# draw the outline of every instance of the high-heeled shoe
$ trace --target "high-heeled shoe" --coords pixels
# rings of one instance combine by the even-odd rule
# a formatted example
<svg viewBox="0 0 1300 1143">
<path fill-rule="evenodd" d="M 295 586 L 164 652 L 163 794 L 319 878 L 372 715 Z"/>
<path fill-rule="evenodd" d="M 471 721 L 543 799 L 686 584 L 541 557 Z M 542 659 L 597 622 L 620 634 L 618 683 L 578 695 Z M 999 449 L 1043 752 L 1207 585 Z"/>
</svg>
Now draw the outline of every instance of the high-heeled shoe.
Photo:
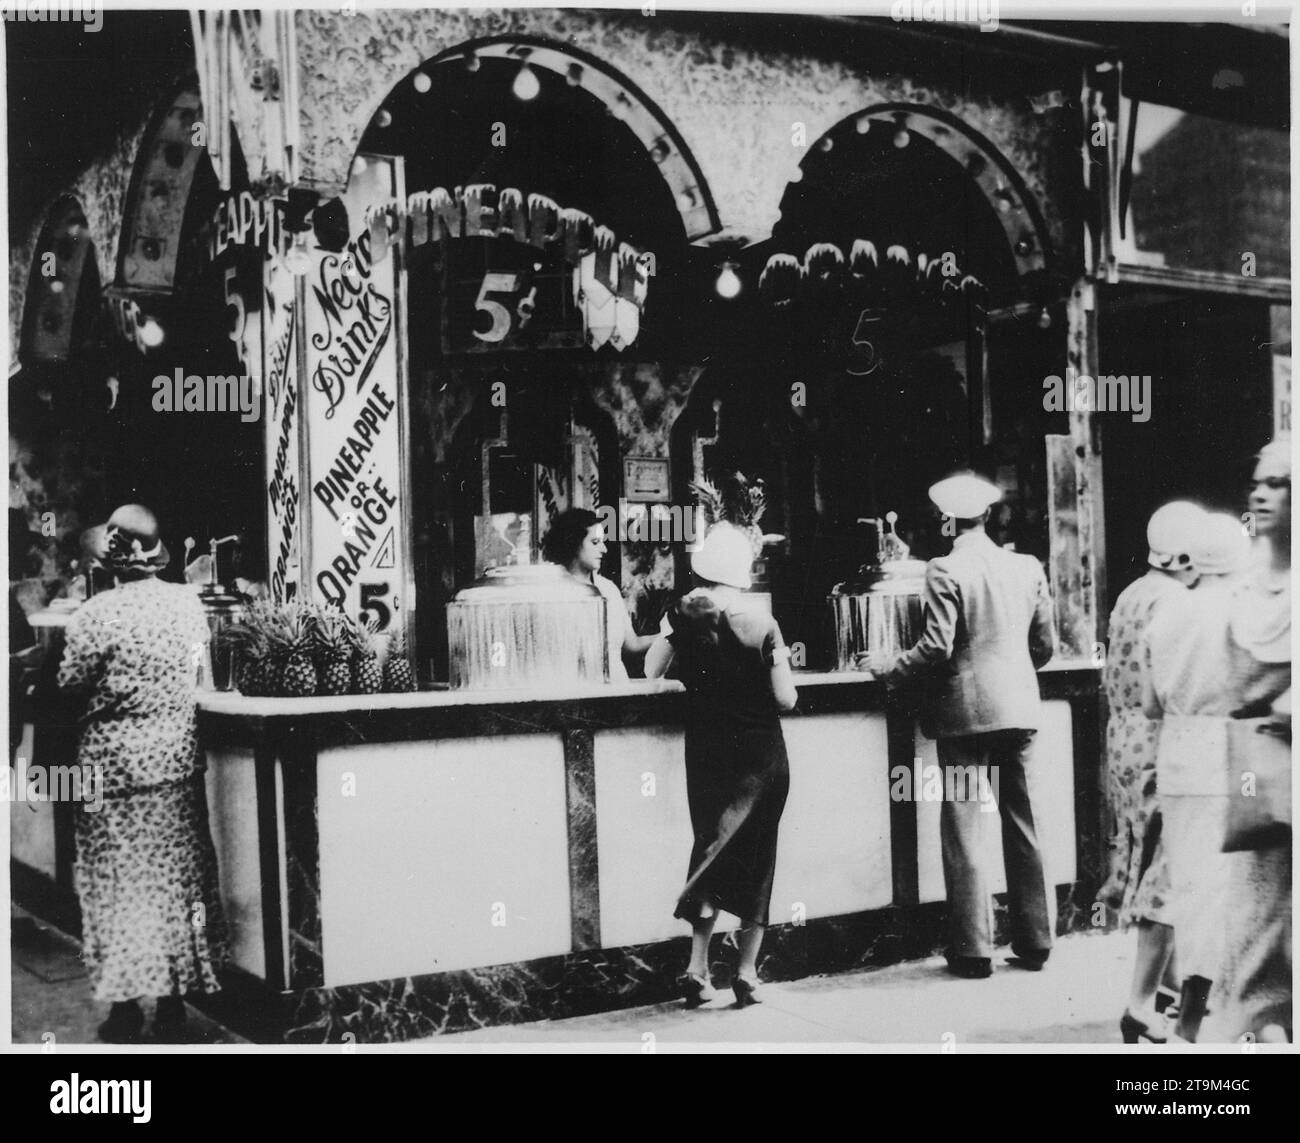
<svg viewBox="0 0 1300 1143">
<path fill-rule="evenodd" d="M 698 1007 L 715 999 L 716 991 L 705 974 L 688 971 L 680 975 L 678 983 L 688 1008 Z"/>
<path fill-rule="evenodd" d="M 186 1027 L 186 1009 L 183 997 L 178 996 L 158 997 L 152 1028 L 153 1039 L 161 1043 L 174 1043 L 183 1041 Z"/>
<path fill-rule="evenodd" d="M 736 1006 L 741 1007 L 762 1003 L 764 998 L 764 990 L 762 984 L 757 976 L 747 977 L 737 974 L 733 981 L 733 989 L 736 999 Z"/>
<path fill-rule="evenodd" d="M 1141 1039 L 1153 1043 L 1162 1044 L 1168 1041 L 1164 1034 L 1153 1030 L 1152 1026 L 1134 1016 L 1126 1008 L 1119 1023 L 1124 1044 L 1137 1044 Z"/>
<path fill-rule="evenodd" d="M 135 1043 L 140 1037 L 144 1022 L 144 1015 L 137 1001 L 113 1002 L 108 1018 L 97 1028 L 100 1042 L 120 1044 Z"/>
</svg>

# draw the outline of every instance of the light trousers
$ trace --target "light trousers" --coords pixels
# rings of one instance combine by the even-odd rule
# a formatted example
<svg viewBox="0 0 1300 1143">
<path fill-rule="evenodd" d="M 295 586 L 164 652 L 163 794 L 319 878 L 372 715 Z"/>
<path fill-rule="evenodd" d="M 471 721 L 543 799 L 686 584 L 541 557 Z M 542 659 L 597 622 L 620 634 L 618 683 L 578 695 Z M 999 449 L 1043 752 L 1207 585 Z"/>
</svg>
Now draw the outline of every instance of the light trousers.
<svg viewBox="0 0 1300 1143">
<path fill-rule="evenodd" d="M 986 832 L 1000 819 L 1002 848 L 1008 892 L 1012 945 L 1017 954 L 1045 952 L 1052 947 L 1055 922 L 1055 899 L 1047 880 L 1037 834 L 1038 821 L 1026 771 L 1032 763 L 1035 730 L 1008 730 L 937 740 L 939 763 L 944 770 L 945 796 L 941 808 L 941 834 L 943 869 L 949 907 L 949 957 L 992 958 L 994 931 L 990 871 L 984 867 L 989 846 Z M 982 767 L 984 788 L 997 790 L 997 815 L 989 811 L 959 780 L 949 781 L 950 767 Z"/>
</svg>

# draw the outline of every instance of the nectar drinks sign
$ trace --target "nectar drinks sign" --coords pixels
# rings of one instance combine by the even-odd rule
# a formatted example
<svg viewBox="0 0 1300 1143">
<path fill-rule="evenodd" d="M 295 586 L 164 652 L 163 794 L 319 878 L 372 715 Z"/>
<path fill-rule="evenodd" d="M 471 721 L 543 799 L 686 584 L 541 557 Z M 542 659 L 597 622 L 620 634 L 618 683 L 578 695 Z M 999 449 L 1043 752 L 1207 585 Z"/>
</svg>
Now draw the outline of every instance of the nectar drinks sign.
<svg viewBox="0 0 1300 1143">
<path fill-rule="evenodd" d="M 311 506 L 309 582 L 316 598 L 339 605 L 350 616 L 372 617 L 379 631 L 408 623 L 414 602 L 410 587 L 409 543 L 406 534 L 405 414 L 400 362 L 403 349 L 399 318 L 397 256 L 367 222 L 373 206 L 400 193 L 400 170 L 393 159 L 369 156 L 357 162 L 344 199 L 352 235 L 343 252 L 313 251 L 301 292 L 305 313 L 303 388 L 307 421 L 307 464 L 303 494 Z"/>
<path fill-rule="evenodd" d="M 262 335 L 266 485 L 268 583 L 271 600 L 280 605 L 297 594 L 301 575 L 302 489 L 300 483 L 300 379 L 298 366 L 297 301 L 293 277 L 280 261 L 268 258 L 264 262 L 265 311 L 261 325 Z"/>
</svg>

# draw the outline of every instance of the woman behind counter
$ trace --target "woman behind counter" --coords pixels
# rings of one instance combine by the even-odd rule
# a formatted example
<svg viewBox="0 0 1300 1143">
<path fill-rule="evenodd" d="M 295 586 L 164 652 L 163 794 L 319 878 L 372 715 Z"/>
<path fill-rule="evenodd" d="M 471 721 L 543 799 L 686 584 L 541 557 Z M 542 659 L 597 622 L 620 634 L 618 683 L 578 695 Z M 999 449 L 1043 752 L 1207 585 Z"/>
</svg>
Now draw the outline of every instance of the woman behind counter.
<svg viewBox="0 0 1300 1143">
<path fill-rule="evenodd" d="M 629 677 L 622 656 L 644 654 L 657 637 L 636 635 L 622 594 L 613 582 L 598 572 L 607 549 L 603 526 L 597 514 L 585 509 L 569 509 L 557 515 L 542 542 L 542 555 L 547 561 L 561 565 L 576 580 L 596 587 L 606 601 L 607 631 L 611 682 L 627 682 Z"/>
<path fill-rule="evenodd" d="M 747 606 L 741 593 L 750 587 L 753 550 L 748 535 L 723 522 L 710 529 L 691 565 L 700 587 L 683 598 L 669 617 L 674 633 L 659 637 L 646 657 L 647 677 L 660 677 L 673 667 L 689 693 L 685 748 L 688 801 L 694 835 L 689 874 L 674 915 L 692 924 L 692 952 L 681 986 L 687 1004 L 694 1007 L 716 997 L 709 976 L 708 947 L 720 908 L 742 921 L 734 989 L 738 1005 L 760 1001 L 757 959 L 769 914 L 779 823 L 789 789 L 788 760 L 778 712 L 793 709 L 797 699 L 786 648 L 776 623 L 766 612 Z"/>
<path fill-rule="evenodd" d="M 103 800 L 97 811 L 77 806 L 75 881 L 82 909 L 84 955 L 96 1000 L 112 1002 L 111 1014 L 98 1031 L 105 1042 L 131 1042 L 139 1037 L 144 1019 L 139 997 L 159 997 L 152 1033 L 161 1042 L 178 1038 L 184 1019 L 185 991 L 218 992 L 217 968 L 224 945 L 224 926 L 218 892 L 216 858 L 209 831 L 202 763 L 196 736 L 196 675 L 210 632 L 194 589 L 156 579 L 169 560 L 153 513 L 139 505 L 127 505 L 114 512 L 106 527 L 104 560 L 118 578 L 118 586 L 89 599 L 69 622 L 58 685 L 86 698 L 77 763 L 99 773 Z"/>
</svg>

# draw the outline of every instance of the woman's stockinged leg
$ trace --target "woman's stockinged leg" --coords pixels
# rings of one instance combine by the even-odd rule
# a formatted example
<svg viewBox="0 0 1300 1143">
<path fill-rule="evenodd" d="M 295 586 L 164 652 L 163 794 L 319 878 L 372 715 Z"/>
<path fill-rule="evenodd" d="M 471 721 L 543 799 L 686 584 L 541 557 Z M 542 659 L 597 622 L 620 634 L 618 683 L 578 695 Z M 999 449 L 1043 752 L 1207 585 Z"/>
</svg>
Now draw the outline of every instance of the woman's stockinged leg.
<svg viewBox="0 0 1300 1143">
<path fill-rule="evenodd" d="M 1137 922 L 1137 948 L 1129 1002 L 1129 1011 L 1138 1016 L 1154 1008 L 1156 991 L 1167 973 L 1174 946 L 1174 931 L 1171 926 L 1151 921 Z"/>
<path fill-rule="evenodd" d="M 742 926 L 738 939 L 739 955 L 737 970 L 738 975 L 747 979 L 757 979 L 757 959 L 765 931 L 765 926 L 761 924 L 749 923 Z"/>
<path fill-rule="evenodd" d="M 700 902 L 698 919 L 692 922 L 692 944 L 690 961 L 687 968 L 688 972 L 707 977 L 709 969 L 709 946 L 717 918 L 717 912 L 709 902 Z"/>
</svg>

